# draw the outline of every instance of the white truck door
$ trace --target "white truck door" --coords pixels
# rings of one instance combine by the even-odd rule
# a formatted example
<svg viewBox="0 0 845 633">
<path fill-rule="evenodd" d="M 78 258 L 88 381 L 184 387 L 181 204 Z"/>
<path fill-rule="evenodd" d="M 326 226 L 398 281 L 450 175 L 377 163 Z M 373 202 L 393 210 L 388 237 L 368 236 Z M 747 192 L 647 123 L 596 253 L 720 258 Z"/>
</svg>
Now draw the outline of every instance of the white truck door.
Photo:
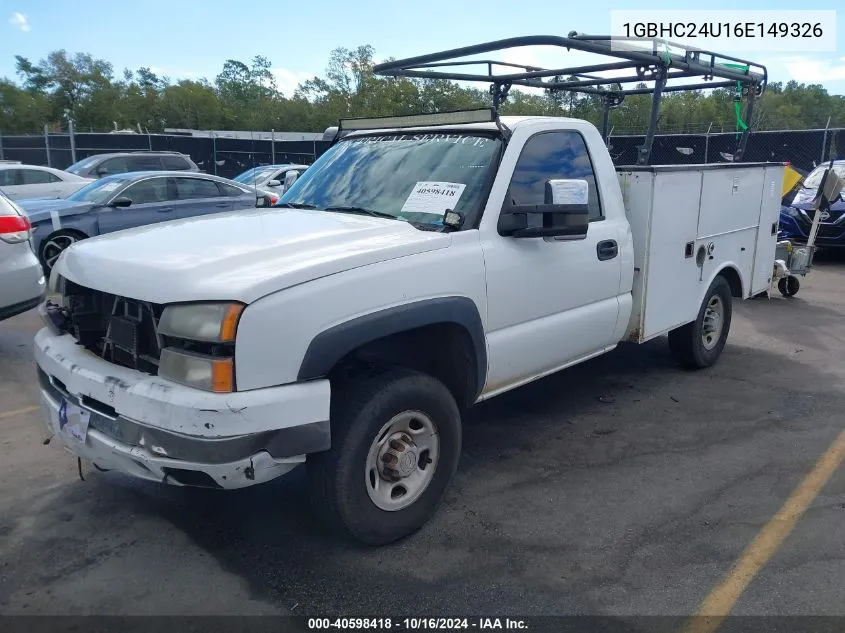
<svg viewBox="0 0 845 633">
<path fill-rule="evenodd" d="M 480 227 L 480 235 L 485 262 L 488 294 L 488 344 L 489 372 L 485 392 L 489 394 L 509 388 L 613 346 L 618 314 L 621 267 L 620 238 L 624 233 L 625 214 L 616 209 L 609 213 L 605 209 L 584 134 L 576 130 L 540 129 L 532 125 L 528 130 L 517 128 L 505 154 Z M 589 184 L 589 200 L 592 219 L 586 240 L 568 241 L 552 238 L 517 238 L 501 236 L 497 230 L 498 217 L 504 201 L 511 199 L 517 204 L 543 204 L 545 197 L 545 181 L 560 178 L 586 179 Z"/>
</svg>

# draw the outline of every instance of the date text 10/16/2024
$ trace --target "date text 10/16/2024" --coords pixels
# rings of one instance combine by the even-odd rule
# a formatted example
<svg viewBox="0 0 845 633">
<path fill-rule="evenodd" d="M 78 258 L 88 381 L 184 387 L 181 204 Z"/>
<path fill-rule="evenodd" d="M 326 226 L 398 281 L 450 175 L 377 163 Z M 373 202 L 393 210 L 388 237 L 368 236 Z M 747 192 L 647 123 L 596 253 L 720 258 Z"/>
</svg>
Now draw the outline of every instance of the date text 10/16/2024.
<svg viewBox="0 0 845 633">
<path fill-rule="evenodd" d="M 308 618 L 308 630 L 421 630 L 436 631 L 459 630 L 528 630 L 528 625 L 524 620 L 518 619 L 490 617 L 492 618 L 335 618 Z"/>
</svg>

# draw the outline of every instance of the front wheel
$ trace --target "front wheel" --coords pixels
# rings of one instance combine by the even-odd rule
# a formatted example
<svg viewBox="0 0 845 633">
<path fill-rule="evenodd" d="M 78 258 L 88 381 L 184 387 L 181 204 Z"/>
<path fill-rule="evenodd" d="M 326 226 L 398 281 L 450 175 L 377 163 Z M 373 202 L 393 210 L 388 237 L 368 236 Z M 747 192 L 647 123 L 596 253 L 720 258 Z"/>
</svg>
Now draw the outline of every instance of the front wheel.
<svg viewBox="0 0 845 633">
<path fill-rule="evenodd" d="M 82 234 L 74 231 L 61 230 L 54 233 L 45 238 L 40 247 L 39 258 L 46 275 L 49 276 L 56 262 L 63 251 L 76 242 L 86 237 Z"/>
<path fill-rule="evenodd" d="M 403 369 L 394 369 L 364 381 L 342 386 L 333 395 L 331 419 L 332 429 L 332 446 L 330 450 L 309 457 L 306 465 L 311 498 L 319 516 L 333 527 L 367 545 L 385 545 L 414 533 L 433 517 L 458 466 L 462 434 L 459 408 L 445 385 L 429 376 Z"/>
<path fill-rule="evenodd" d="M 724 277 L 718 276 L 713 282 L 707 292 L 695 321 L 669 332 L 669 343 L 671 352 L 678 363 L 684 368 L 699 369 L 713 365 L 721 354 L 726 343 L 732 316 L 732 298 L 730 286 Z"/>
</svg>

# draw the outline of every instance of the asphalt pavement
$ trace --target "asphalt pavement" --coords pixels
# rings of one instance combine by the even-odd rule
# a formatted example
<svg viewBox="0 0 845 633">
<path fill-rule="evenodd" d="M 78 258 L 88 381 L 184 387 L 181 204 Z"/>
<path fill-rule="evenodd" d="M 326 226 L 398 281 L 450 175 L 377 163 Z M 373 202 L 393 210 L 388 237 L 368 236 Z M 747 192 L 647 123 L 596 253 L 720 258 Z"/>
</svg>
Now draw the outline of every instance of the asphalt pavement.
<svg viewBox="0 0 845 633">
<path fill-rule="evenodd" d="M 374 549 L 339 543 L 315 521 L 308 506 L 301 473 L 243 491 L 209 491 L 150 484 L 85 466 L 80 479 L 76 461 L 54 443 L 45 445 L 46 429 L 40 419 L 31 343 L 40 322 L 33 311 L 0 324 L 0 614 L 121 614 L 480 615 L 588 614 L 593 615 L 686 615 L 693 614 L 787 501 L 845 427 L 845 262 L 820 260 L 796 297 L 787 300 L 777 294 L 736 305 L 729 343 L 717 366 L 701 372 L 684 372 L 675 367 L 664 339 L 623 348 L 477 406 L 465 421 L 464 450 L 458 476 L 437 516 L 417 534 L 396 545 Z M 845 577 L 845 473 L 838 467 L 740 594 L 731 612 L 744 615 L 845 615 L 841 578 Z"/>
</svg>

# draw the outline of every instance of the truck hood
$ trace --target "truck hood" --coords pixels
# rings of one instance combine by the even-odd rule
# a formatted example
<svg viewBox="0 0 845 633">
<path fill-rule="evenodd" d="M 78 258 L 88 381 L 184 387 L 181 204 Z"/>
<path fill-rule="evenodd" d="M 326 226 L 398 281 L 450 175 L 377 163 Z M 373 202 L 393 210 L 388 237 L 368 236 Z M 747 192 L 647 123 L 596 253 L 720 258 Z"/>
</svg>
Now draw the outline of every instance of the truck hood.
<svg viewBox="0 0 845 633">
<path fill-rule="evenodd" d="M 402 221 L 309 210 L 251 209 L 173 221 L 121 231 L 80 241 L 65 251 L 56 265 L 55 272 L 81 285 L 118 295 L 159 303 L 207 300 L 235 300 L 249 303 L 270 293 L 325 276 L 395 258 L 421 253 L 448 246 L 451 240 L 449 234 L 422 231 Z"/>
<path fill-rule="evenodd" d="M 55 213 L 60 217 L 69 216 L 87 212 L 95 205 L 89 202 L 73 202 L 63 199 L 25 199 L 18 201 L 18 204 L 24 211 L 32 224 L 51 219 L 51 213 Z"/>
</svg>

